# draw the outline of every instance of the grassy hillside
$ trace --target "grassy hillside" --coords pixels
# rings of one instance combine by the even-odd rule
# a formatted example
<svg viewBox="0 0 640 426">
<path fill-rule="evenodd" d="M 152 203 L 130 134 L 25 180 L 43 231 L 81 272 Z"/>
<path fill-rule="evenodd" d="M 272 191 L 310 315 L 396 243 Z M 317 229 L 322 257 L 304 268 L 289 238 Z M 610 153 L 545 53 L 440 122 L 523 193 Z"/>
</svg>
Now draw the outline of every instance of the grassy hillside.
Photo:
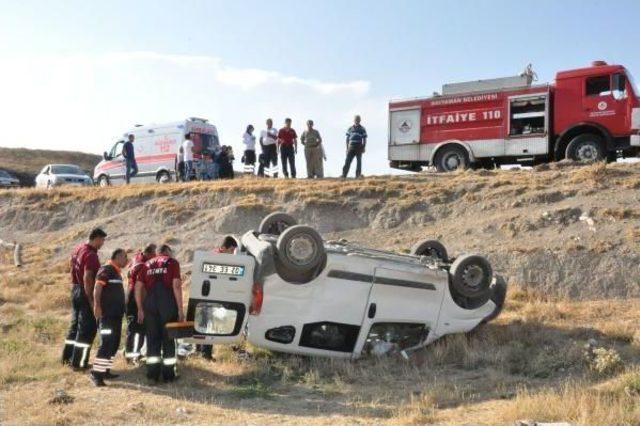
<svg viewBox="0 0 640 426">
<path fill-rule="evenodd" d="M 22 186 L 33 186 L 35 177 L 46 164 L 54 163 L 75 164 L 79 166 L 91 176 L 95 165 L 100 161 L 101 157 L 97 155 L 78 152 L 66 151 L 40 150 L 35 150 L 19 148 L 4 148 L 0 147 L 0 169 L 4 169 L 15 175 L 21 182 Z"/>
<path fill-rule="evenodd" d="M 0 253 L 0 424 L 312 424 L 453 424 L 476 425 L 513 424 L 515 420 L 566 421 L 576 425 L 640 425 L 640 287 L 640 211 L 637 205 L 640 186 L 640 164 L 578 167 L 564 163 L 524 171 L 485 171 L 403 177 L 378 177 L 356 180 L 326 179 L 318 182 L 262 179 L 103 188 L 60 188 L 49 191 L 30 189 L 0 191 L 0 238 L 20 241 L 25 248 L 22 270 L 11 266 L 9 255 Z M 284 209 L 302 222 L 314 225 L 327 239 L 345 238 L 368 246 L 402 252 L 423 238 L 440 238 L 454 255 L 468 250 L 488 255 L 497 273 L 509 277 L 508 299 L 502 316 L 468 335 L 449 336 L 404 360 L 399 356 L 353 362 L 288 356 L 248 347 L 246 353 L 218 347 L 214 364 L 195 357 L 180 363 L 181 380 L 172 385 L 151 386 L 144 380 L 144 369 L 126 366 L 118 354 L 115 369 L 123 375 L 104 389 L 94 389 L 86 375 L 74 373 L 58 364 L 69 308 L 68 253 L 94 226 L 103 226 L 110 235 L 100 254 L 102 260 L 116 247 L 138 248 L 151 241 L 171 243 L 182 265 L 187 295 L 194 249 L 213 247 L 223 234 L 242 232 L 255 227 L 266 213 Z M 68 405 L 51 403 L 56 390 L 63 390 L 75 400 Z"/>
</svg>

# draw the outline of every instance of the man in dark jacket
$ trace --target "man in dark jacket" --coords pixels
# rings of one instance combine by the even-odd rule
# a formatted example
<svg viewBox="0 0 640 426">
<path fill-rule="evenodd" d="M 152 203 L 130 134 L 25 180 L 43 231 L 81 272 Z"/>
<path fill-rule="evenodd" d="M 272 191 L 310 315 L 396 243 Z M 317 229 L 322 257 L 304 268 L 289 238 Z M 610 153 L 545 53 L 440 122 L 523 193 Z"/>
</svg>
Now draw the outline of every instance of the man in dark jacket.
<svg viewBox="0 0 640 426">
<path fill-rule="evenodd" d="M 121 269 L 127 265 L 127 255 L 124 249 L 116 249 L 113 253 L 109 262 L 100 268 L 96 277 L 96 284 L 94 288 L 94 314 L 99 324 L 100 343 L 91 374 L 91 379 L 96 386 L 105 386 L 104 380 L 118 377 L 111 373 L 113 358 L 117 352 L 120 343 L 122 320 L 125 310 L 125 297 Z"/>
<path fill-rule="evenodd" d="M 365 129 L 361 124 L 361 117 L 357 114 L 354 119 L 354 125 L 349 128 L 346 134 L 346 143 L 347 153 L 345 163 L 343 168 L 342 177 L 346 178 L 348 174 L 351 164 L 354 158 L 356 159 L 356 178 L 361 177 L 362 161 L 362 155 L 365 151 L 367 139 L 367 133 Z"/>
<path fill-rule="evenodd" d="M 134 134 L 129 134 L 128 139 L 123 146 L 122 153 L 125 160 L 125 179 L 127 184 L 131 183 L 130 182 L 130 178 L 136 176 L 138 172 L 138 168 L 136 163 L 133 143 L 135 139 Z"/>
</svg>

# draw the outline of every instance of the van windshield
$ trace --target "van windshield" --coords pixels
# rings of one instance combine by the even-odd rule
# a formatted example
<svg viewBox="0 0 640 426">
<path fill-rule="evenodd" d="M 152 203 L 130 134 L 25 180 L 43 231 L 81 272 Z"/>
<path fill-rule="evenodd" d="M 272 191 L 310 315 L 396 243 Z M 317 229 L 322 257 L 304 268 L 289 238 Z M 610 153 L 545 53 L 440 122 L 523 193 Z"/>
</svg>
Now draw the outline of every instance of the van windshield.
<svg viewBox="0 0 640 426">
<path fill-rule="evenodd" d="M 193 153 L 210 153 L 214 151 L 219 145 L 217 136 L 211 134 L 197 133 L 192 132 L 191 136 L 194 146 Z"/>
<path fill-rule="evenodd" d="M 71 165 L 54 165 L 53 164 L 51 173 L 55 175 L 61 174 L 78 175 L 83 175 L 84 173 L 79 167 Z"/>
</svg>

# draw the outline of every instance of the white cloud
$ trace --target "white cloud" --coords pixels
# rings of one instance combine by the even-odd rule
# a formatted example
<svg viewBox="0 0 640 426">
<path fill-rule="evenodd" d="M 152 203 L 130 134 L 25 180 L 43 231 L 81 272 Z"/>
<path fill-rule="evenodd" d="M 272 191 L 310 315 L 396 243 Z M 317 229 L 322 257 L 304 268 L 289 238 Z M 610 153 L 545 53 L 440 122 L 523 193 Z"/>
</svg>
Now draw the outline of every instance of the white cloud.
<svg viewBox="0 0 640 426">
<path fill-rule="evenodd" d="M 173 121 L 192 116 L 208 117 L 218 127 L 223 143 L 232 145 L 237 152 L 241 152 L 241 134 L 249 122 L 261 130 L 266 118 L 272 117 L 278 126 L 285 117 L 291 117 L 298 132 L 302 132 L 306 119 L 313 118 L 324 139 L 329 160 L 326 167 L 330 175 L 339 175 L 344 157 L 344 133 L 355 113 L 361 114 L 371 139 L 365 161 L 365 174 L 389 173 L 386 158 L 386 99 L 375 99 L 370 94 L 370 83 L 366 81 L 326 81 L 282 74 L 277 71 L 227 66 L 220 58 L 206 56 L 170 55 L 153 52 L 117 52 L 98 55 L 79 55 L 3 56 L 0 61 L 0 116 L 4 124 L 2 145 L 36 148 L 63 149 L 100 153 L 134 124 Z M 306 176 L 304 159 L 301 152 L 297 160 L 300 177 Z"/>
</svg>

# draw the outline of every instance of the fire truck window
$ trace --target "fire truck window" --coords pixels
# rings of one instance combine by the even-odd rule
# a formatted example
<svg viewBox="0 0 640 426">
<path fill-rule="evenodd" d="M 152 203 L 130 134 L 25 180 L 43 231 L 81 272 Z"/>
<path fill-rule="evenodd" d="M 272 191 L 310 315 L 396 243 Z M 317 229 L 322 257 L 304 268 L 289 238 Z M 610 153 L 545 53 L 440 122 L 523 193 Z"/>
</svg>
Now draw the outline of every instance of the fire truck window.
<svg viewBox="0 0 640 426">
<path fill-rule="evenodd" d="M 544 134 L 546 131 L 546 97 L 542 96 L 527 98 L 518 98 L 510 100 L 510 136 L 523 136 Z"/>
<path fill-rule="evenodd" d="M 611 85 L 609 76 L 601 76 L 597 77 L 593 77 L 587 78 L 586 83 L 586 96 L 605 96 L 611 94 Z"/>
<path fill-rule="evenodd" d="M 614 98 L 618 100 L 626 99 L 627 95 L 626 76 L 623 74 L 614 74 L 613 79 L 613 89 L 612 93 Z"/>
</svg>

